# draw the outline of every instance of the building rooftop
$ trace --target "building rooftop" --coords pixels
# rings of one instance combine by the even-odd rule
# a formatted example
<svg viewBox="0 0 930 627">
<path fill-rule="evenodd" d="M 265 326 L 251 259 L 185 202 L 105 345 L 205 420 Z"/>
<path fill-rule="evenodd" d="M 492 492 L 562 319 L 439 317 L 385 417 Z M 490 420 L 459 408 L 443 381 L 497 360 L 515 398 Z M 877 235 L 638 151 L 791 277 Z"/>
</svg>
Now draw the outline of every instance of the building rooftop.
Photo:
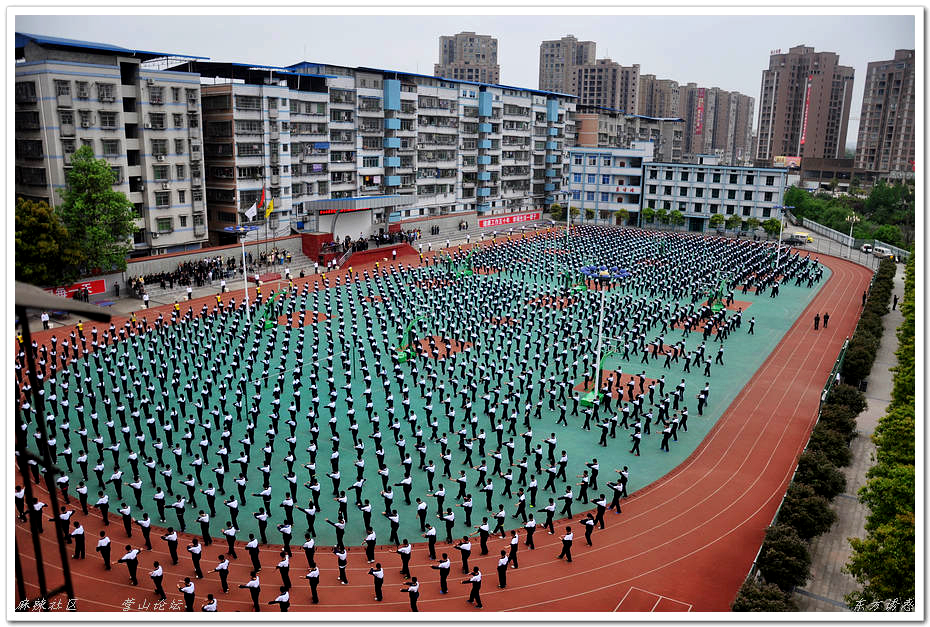
<svg viewBox="0 0 930 627">
<path fill-rule="evenodd" d="M 208 59 L 208 57 L 174 53 L 157 52 L 126 48 L 117 45 L 36 34 L 16 32 L 14 46 L 17 51 L 23 49 L 30 42 L 46 47 L 66 49 L 77 49 L 90 51 L 116 53 L 120 55 L 137 57 L 144 61 L 159 58 L 168 57 L 196 59 Z"/>
</svg>

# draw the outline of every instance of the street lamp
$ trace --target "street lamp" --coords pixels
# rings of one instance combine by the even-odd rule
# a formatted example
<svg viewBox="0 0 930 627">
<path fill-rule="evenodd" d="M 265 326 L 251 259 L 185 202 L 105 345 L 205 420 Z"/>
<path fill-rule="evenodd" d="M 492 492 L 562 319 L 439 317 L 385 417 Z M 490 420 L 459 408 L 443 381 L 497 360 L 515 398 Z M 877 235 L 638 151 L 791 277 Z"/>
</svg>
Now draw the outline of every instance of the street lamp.
<svg viewBox="0 0 930 627">
<path fill-rule="evenodd" d="M 242 254 L 242 264 L 243 280 L 245 292 L 245 299 L 247 320 L 250 320 L 250 313 L 248 293 L 246 257 L 244 244 L 246 233 L 253 231 L 258 230 L 258 226 L 241 225 L 224 227 L 224 232 L 236 233 L 240 239 Z"/>
<path fill-rule="evenodd" d="M 776 206 L 775 209 L 782 210 L 780 217 L 780 228 L 778 240 L 778 250 L 776 264 L 776 269 L 780 261 L 781 252 L 782 246 L 782 238 L 783 230 L 785 219 L 784 210 L 792 209 L 796 208 L 793 206 Z"/>
<path fill-rule="evenodd" d="M 846 220 L 850 225 L 848 245 L 848 251 L 847 258 L 851 258 L 852 234 L 853 229 L 854 225 L 860 222 L 862 220 L 854 214 L 853 215 L 847 216 Z"/>
</svg>

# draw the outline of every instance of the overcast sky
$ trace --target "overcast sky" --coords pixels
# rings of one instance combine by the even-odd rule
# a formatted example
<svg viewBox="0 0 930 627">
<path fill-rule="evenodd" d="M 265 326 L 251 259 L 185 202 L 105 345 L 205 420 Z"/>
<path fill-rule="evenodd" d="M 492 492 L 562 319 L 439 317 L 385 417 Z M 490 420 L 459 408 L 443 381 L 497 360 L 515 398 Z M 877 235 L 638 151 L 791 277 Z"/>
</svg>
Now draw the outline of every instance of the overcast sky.
<svg viewBox="0 0 930 627">
<path fill-rule="evenodd" d="M 855 145 L 867 62 L 893 58 L 895 49 L 915 48 L 915 20 L 913 16 L 849 15 L 745 15 L 741 16 L 687 15 L 659 16 L 615 15 L 504 16 L 474 15 L 408 15 L 360 16 L 191 16 L 177 17 L 68 15 L 15 16 L 15 29 L 19 31 L 110 43 L 132 48 L 210 57 L 214 61 L 232 61 L 285 66 L 303 60 L 351 66 L 368 66 L 430 74 L 438 57 L 438 37 L 467 30 L 498 37 L 502 84 L 538 88 L 539 42 L 572 34 L 580 40 L 596 41 L 598 58 L 608 57 L 625 65 L 639 64 L 641 73 L 740 92 L 755 98 L 757 108 L 762 71 L 767 68 L 770 51 L 803 44 L 840 54 L 840 63 L 856 69 L 847 145 Z"/>
</svg>

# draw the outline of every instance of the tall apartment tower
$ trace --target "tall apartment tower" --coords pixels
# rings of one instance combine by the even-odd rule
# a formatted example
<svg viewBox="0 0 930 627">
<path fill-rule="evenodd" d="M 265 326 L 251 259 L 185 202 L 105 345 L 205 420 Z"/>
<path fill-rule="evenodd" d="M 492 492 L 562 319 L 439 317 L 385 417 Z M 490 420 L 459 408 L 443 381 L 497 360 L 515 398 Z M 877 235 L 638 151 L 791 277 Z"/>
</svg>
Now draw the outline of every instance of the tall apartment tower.
<svg viewBox="0 0 930 627">
<path fill-rule="evenodd" d="M 786 54 L 776 50 L 771 54 L 769 68 L 763 71 L 761 86 L 757 149 L 755 159 L 758 164 L 771 164 L 775 156 L 781 155 L 814 158 L 840 158 L 844 155 L 854 76 L 854 68 L 839 65 L 839 56 L 832 52 L 815 52 L 813 47 L 801 45 L 789 49 Z"/>
<path fill-rule="evenodd" d="M 596 51 L 596 43 L 592 41 L 579 41 L 572 35 L 568 35 L 558 40 L 543 41 L 540 45 L 539 70 L 539 89 L 569 94 L 576 94 L 577 84 L 577 78 L 576 71 L 578 66 L 591 64 L 595 63 Z"/>
<path fill-rule="evenodd" d="M 462 32 L 452 36 L 441 36 L 439 44 L 439 63 L 434 65 L 434 76 L 494 84 L 500 84 L 500 67 L 498 61 L 498 43 L 496 38 L 488 35 L 478 35 L 473 32 Z"/>
<path fill-rule="evenodd" d="M 639 98 L 637 114 L 659 118 L 674 118 L 679 116 L 679 85 L 675 80 L 657 79 L 655 75 L 648 74 L 640 76 L 639 85 Z"/>
<path fill-rule="evenodd" d="M 176 61 L 191 57 L 126 49 L 117 46 L 16 32 L 15 99 L 15 194 L 29 199 L 46 201 L 53 206 L 60 204 L 73 154 L 82 146 L 90 146 L 98 159 L 106 159 L 117 178 L 113 189 L 124 193 L 134 206 L 137 227 L 131 255 L 136 256 L 174 252 L 199 248 L 208 241 L 201 145 L 200 75 L 182 68 L 172 72 L 162 71 L 170 57 Z"/>
<path fill-rule="evenodd" d="M 858 169 L 886 172 L 912 172 L 914 168 L 915 150 L 915 50 L 896 50 L 893 59 L 868 63 L 854 166 Z"/>
<path fill-rule="evenodd" d="M 639 80 L 640 66 L 636 64 L 632 66 L 623 66 L 609 59 L 599 59 L 593 64 L 580 65 L 576 69 L 576 94 L 579 98 L 579 106 L 599 106 L 618 110 L 630 114 L 637 114 L 639 102 Z"/>
</svg>

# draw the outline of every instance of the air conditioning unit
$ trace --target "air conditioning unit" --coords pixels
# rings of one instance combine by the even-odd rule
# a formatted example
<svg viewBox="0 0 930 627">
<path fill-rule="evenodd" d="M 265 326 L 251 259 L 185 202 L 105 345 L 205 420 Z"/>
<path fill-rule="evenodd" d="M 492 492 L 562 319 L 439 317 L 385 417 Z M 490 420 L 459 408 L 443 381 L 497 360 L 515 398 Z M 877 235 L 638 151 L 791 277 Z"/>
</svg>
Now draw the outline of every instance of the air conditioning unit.
<svg viewBox="0 0 930 627">
<path fill-rule="evenodd" d="M 143 192 L 145 191 L 145 187 L 144 185 L 140 185 L 139 188 L 139 192 Z"/>
<path fill-rule="evenodd" d="M 158 233 L 152 233 L 151 236 L 153 239 L 157 239 L 158 237 Z"/>
<path fill-rule="evenodd" d="M 90 122 L 88 121 L 82 121 L 81 123 L 81 127 L 84 128 L 89 128 L 90 126 Z"/>
<path fill-rule="evenodd" d="M 162 189 L 165 190 L 169 190 L 170 188 L 170 184 L 166 182 L 162 183 Z"/>
<path fill-rule="evenodd" d="M 156 157 L 157 161 L 164 161 L 165 159 L 165 155 L 157 155 Z"/>
<path fill-rule="evenodd" d="M 152 78 L 148 78 L 146 81 L 147 85 L 155 85 L 156 81 Z"/>
<path fill-rule="evenodd" d="M 152 125 L 149 121 L 144 124 L 144 128 L 147 129 L 152 129 Z"/>
</svg>

